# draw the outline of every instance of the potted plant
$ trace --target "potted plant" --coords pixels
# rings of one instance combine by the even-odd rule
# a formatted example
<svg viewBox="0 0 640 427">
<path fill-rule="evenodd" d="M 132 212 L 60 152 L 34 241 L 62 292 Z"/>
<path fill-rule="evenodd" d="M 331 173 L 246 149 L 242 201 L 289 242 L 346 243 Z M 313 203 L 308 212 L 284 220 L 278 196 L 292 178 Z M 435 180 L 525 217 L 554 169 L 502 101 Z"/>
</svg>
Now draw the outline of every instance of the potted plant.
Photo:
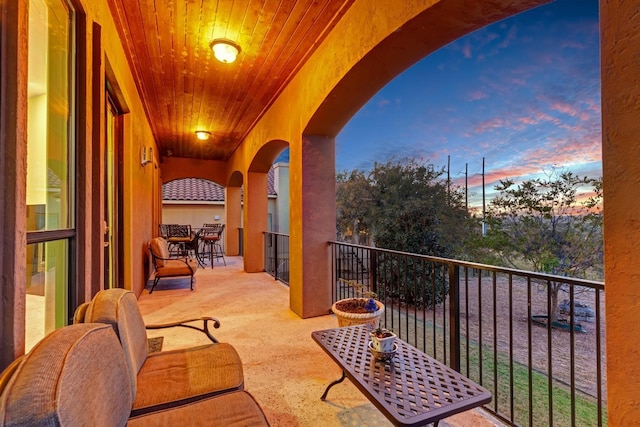
<svg viewBox="0 0 640 427">
<path fill-rule="evenodd" d="M 377 352 L 384 353 L 393 353 L 395 345 L 396 334 L 389 330 L 381 327 L 377 327 L 376 329 L 370 332 L 371 345 L 373 349 Z"/>
<path fill-rule="evenodd" d="M 379 327 L 379 320 L 385 309 L 384 304 L 375 299 L 375 294 L 369 291 L 365 291 L 365 286 L 355 281 L 339 279 L 348 286 L 352 287 L 356 296 L 336 301 L 332 306 L 332 312 L 336 315 L 339 327 L 364 324 L 368 324 L 375 328 Z"/>
</svg>

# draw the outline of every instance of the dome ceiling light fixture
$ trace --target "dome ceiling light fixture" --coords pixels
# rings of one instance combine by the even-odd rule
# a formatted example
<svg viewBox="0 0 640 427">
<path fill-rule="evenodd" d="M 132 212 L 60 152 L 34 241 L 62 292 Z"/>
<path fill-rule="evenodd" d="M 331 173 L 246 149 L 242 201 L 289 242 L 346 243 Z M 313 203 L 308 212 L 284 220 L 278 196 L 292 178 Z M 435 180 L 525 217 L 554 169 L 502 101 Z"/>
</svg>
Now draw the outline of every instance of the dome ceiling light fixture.
<svg viewBox="0 0 640 427">
<path fill-rule="evenodd" d="M 224 39 L 214 39 L 210 45 L 215 57 L 220 61 L 224 63 L 231 63 L 235 61 L 237 56 L 241 50 L 240 46 L 234 42 L 230 40 Z"/>
<path fill-rule="evenodd" d="M 208 140 L 211 134 L 209 131 L 201 130 L 199 130 L 195 132 L 196 135 L 199 140 Z"/>
</svg>

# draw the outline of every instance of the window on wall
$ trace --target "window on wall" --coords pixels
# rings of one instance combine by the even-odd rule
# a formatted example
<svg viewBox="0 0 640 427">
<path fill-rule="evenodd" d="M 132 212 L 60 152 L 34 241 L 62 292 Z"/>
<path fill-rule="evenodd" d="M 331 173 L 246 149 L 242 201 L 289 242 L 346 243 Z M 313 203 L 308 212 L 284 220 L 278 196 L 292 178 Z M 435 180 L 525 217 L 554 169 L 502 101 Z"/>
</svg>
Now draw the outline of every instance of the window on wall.
<svg viewBox="0 0 640 427">
<path fill-rule="evenodd" d="M 27 163 L 27 281 L 26 320 L 27 350 L 48 332 L 67 323 L 71 288 L 69 269 L 74 233 L 73 207 L 75 198 L 73 181 L 74 153 L 73 128 L 74 48 L 74 12 L 66 0 L 29 0 L 28 106 Z"/>
</svg>

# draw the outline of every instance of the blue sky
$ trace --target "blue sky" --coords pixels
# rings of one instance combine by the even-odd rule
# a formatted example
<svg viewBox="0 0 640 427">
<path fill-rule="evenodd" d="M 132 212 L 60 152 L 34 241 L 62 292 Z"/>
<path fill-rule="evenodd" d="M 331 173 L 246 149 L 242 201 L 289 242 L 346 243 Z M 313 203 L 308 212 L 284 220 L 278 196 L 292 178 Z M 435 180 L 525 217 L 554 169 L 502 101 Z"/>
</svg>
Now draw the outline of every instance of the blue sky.
<svg viewBox="0 0 640 427">
<path fill-rule="evenodd" d="M 598 0 L 559 0 L 476 31 L 440 49 L 405 71 L 376 94 L 345 126 L 336 139 L 336 170 L 340 171 L 357 169 L 370 170 L 375 162 L 383 163 L 392 158 L 412 157 L 446 168 L 448 155 L 451 163 L 450 174 L 455 183 L 464 187 L 465 164 L 468 164 L 470 204 L 479 205 L 482 194 L 481 181 L 482 159 L 485 158 L 485 187 L 488 199 L 497 180 L 506 178 L 527 179 L 553 167 L 565 167 L 580 175 L 601 177 L 601 134 Z"/>
</svg>

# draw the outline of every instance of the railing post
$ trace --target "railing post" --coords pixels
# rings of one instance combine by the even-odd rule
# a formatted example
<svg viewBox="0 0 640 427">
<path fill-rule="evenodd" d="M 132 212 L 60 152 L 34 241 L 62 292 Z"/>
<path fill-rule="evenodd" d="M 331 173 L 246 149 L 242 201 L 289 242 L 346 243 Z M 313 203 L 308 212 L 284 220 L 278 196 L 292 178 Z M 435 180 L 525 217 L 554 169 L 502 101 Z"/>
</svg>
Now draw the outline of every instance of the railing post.
<svg viewBox="0 0 640 427">
<path fill-rule="evenodd" d="M 383 296 L 378 295 L 377 288 L 377 252 L 373 250 L 369 250 L 369 281 L 370 289 L 380 298 Z"/>
<path fill-rule="evenodd" d="M 273 251 L 274 253 L 273 258 L 274 256 L 274 279 L 278 281 L 278 264 L 279 266 L 278 259 L 278 235 L 274 234 L 271 234 L 272 238 L 274 241 Z"/>
<path fill-rule="evenodd" d="M 461 335 L 460 334 L 460 287 L 459 278 L 460 280 L 459 266 L 452 263 L 448 263 L 449 275 L 449 312 L 450 356 L 450 367 L 459 372 L 461 367 L 460 354 Z"/>
</svg>

